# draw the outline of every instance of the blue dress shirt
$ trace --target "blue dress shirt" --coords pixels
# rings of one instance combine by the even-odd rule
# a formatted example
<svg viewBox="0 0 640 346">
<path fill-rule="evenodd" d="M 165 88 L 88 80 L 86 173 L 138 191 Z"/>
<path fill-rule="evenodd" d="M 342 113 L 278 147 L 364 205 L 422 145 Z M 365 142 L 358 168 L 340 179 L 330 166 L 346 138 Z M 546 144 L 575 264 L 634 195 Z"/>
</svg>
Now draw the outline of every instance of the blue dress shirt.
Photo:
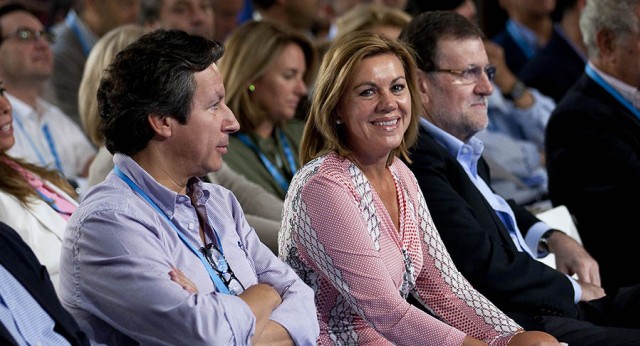
<svg viewBox="0 0 640 346">
<path fill-rule="evenodd" d="M 0 312 L 0 321 L 11 334 L 15 341 L 20 345 L 69 345 L 66 339 L 54 331 L 55 322 L 22 285 L 22 284 L 15 279 L 11 273 L 7 271 L 3 265 L 0 265 Z"/>
<path fill-rule="evenodd" d="M 420 123 L 435 139 L 437 142 L 447 149 L 447 151 L 453 155 L 463 168 L 473 183 L 478 189 L 496 212 L 504 224 L 519 251 L 523 251 L 529 253 L 533 258 L 544 257 L 549 253 L 537 251 L 539 239 L 550 227 L 541 221 L 534 224 L 528 231 L 524 238 L 517 225 L 513 211 L 506 201 L 499 195 L 494 193 L 487 184 L 477 173 L 477 163 L 481 156 L 483 149 L 483 142 L 474 136 L 466 144 L 431 123 L 424 118 L 420 118 Z M 572 278 L 567 276 L 573 285 L 575 294 L 574 298 L 574 302 L 578 302 L 582 294 L 582 290 L 579 284 Z"/>
</svg>

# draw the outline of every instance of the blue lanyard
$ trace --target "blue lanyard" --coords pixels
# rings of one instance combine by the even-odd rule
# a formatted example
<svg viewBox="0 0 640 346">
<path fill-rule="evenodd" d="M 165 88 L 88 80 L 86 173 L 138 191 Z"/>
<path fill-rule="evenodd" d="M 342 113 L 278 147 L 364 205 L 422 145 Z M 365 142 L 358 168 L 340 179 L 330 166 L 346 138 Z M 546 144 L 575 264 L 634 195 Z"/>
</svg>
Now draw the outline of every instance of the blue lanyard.
<svg viewBox="0 0 640 346">
<path fill-rule="evenodd" d="M 44 124 L 42 128 L 43 133 L 48 144 L 50 150 L 54 158 L 57 169 L 62 173 L 64 172 L 62 166 L 59 156 L 57 152 L 55 144 L 49 130 L 48 124 Z"/>
<path fill-rule="evenodd" d="M 214 271 L 212 267 L 200 251 L 199 252 L 186 237 L 160 208 L 150 197 L 125 174 L 120 170 L 118 166 L 114 166 L 114 173 L 120 178 L 144 199 L 162 216 L 169 222 L 180 238 L 199 259 L 204 265 L 218 291 L 224 294 L 230 294 L 229 289 L 224 284 L 218 274 Z M 220 253 L 223 254 L 222 244 L 217 233 L 216 233 L 214 229 L 214 233 Z"/>
<path fill-rule="evenodd" d="M 634 105 L 623 97 L 621 94 L 610 85 L 587 64 L 585 68 L 585 73 L 593 80 L 598 84 L 610 94 L 637 117 L 640 119 L 640 111 L 634 107 Z"/>
<path fill-rule="evenodd" d="M 47 166 L 48 164 L 43 155 L 40 151 L 30 135 L 25 129 L 19 116 L 17 116 L 14 111 L 13 118 L 23 134 L 24 134 L 31 147 L 37 156 L 39 160 L 43 166 Z M 51 135 L 47 124 L 42 126 L 42 130 L 54 160 L 57 169 L 60 173 L 64 173 L 60 159 L 56 149 L 55 144 Z"/>
<path fill-rule="evenodd" d="M 91 45 L 81 31 L 79 26 L 77 14 L 72 10 L 68 15 L 65 22 L 71 29 L 75 35 L 79 42 L 83 51 L 85 57 L 87 57 L 89 54 L 92 46 Z"/>
<path fill-rule="evenodd" d="M 284 192 L 288 191 L 289 183 L 278 169 L 261 151 L 248 135 L 240 133 L 236 135 L 243 143 L 254 151 L 259 157 L 262 163 Z M 276 129 L 283 147 L 283 151 L 291 172 L 292 176 L 296 174 L 296 166 L 293 154 L 282 131 Z"/>
<path fill-rule="evenodd" d="M 53 198 L 48 197 L 43 193 L 40 190 L 36 189 L 36 191 L 42 200 L 43 200 L 55 211 L 60 214 L 61 214 L 69 216 L 71 215 L 71 213 L 61 210 L 56 204 Z"/>
</svg>

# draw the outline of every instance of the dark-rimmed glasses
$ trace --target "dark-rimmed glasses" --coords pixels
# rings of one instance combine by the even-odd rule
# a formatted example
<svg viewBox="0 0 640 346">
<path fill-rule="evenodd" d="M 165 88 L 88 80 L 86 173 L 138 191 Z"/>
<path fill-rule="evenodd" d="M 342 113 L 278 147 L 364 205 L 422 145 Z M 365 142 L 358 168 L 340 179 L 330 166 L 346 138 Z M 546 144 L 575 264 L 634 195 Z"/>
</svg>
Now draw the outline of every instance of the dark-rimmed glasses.
<svg viewBox="0 0 640 346">
<path fill-rule="evenodd" d="M 482 76 L 483 71 L 487 76 L 489 81 L 493 81 L 496 73 L 496 67 L 490 65 L 485 67 L 475 66 L 471 66 L 463 70 L 449 69 L 435 69 L 429 72 L 436 73 L 448 73 L 456 77 L 455 83 L 460 84 L 473 84 L 478 82 Z"/>
<path fill-rule="evenodd" d="M 3 40 L 14 38 L 21 42 L 34 42 L 41 38 L 45 39 L 49 43 L 55 43 L 55 34 L 46 30 L 37 31 L 27 28 L 19 28 L 12 34 L 3 37 Z"/>
<path fill-rule="evenodd" d="M 213 243 L 209 243 L 204 247 L 200 248 L 200 250 L 209 263 L 219 276 L 225 285 L 229 290 L 231 294 L 236 295 L 242 293 L 245 289 L 230 267 L 224 255 L 215 247 Z"/>
</svg>

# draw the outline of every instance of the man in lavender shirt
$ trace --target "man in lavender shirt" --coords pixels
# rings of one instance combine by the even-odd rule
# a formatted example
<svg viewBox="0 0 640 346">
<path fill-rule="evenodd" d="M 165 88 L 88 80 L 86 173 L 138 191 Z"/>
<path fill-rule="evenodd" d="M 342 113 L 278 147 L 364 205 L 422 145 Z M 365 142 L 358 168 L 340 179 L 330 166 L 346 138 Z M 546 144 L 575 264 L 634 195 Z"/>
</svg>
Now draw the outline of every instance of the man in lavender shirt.
<svg viewBox="0 0 640 346">
<path fill-rule="evenodd" d="M 216 62 L 225 50 L 220 43 L 179 31 L 159 30 L 146 35 L 121 52 L 107 70 L 97 92 L 107 150 L 114 154 L 115 167 L 106 180 L 89 191 L 69 222 L 63 242 L 61 265 L 61 300 L 92 340 L 98 344 L 121 345 L 137 344 L 172 345 L 254 345 L 270 342 L 286 344 L 315 345 L 319 332 L 312 290 L 301 281 L 293 271 L 260 242 L 256 233 L 248 224 L 234 195 L 223 187 L 202 182 L 198 177 L 219 169 L 227 147 L 229 134 L 238 130 L 239 124 L 225 102 L 225 89 Z"/>
</svg>

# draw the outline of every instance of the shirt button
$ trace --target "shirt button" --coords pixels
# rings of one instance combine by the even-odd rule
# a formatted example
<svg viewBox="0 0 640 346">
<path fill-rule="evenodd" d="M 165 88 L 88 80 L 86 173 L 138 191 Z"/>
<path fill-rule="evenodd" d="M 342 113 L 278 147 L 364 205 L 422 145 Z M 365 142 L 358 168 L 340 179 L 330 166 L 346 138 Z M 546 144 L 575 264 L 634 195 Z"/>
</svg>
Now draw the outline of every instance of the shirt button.
<svg viewBox="0 0 640 346">
<path fill-rule="evenodd" d="M 188 229 L 191 230 L 193 230 L 194 224 L 193 223 L 189 223 L 188 225 Z"/>
</svg>

